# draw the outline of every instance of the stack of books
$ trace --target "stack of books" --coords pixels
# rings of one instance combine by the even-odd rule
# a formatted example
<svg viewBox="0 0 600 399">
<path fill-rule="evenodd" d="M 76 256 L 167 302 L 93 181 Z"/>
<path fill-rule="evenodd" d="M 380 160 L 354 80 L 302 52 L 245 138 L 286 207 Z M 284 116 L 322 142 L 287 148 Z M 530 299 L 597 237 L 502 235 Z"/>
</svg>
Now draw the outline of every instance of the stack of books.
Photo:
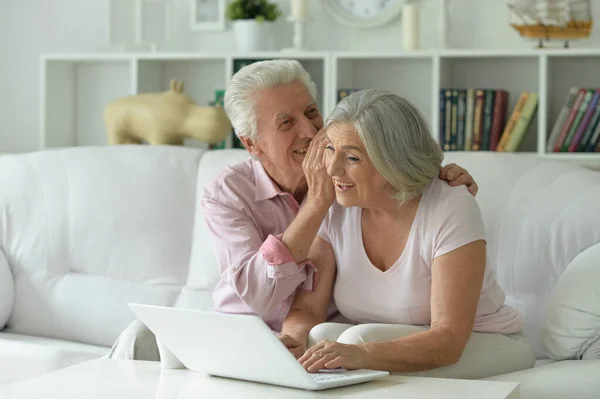
<svg viewBox="0 0 600 399">
<path fill-rule="evenodd" d="M 537 111 L 538 97 L 537 93 L 531 92 L 525 92 L 521 94 L 507 122 L 507 108 L 509 93 L 503 89 L 480 88 L 458 89 L 440 89 L 439 143 L 444 151 L 516 151 Z"/>
<path fill-rule="evenodd" d="M 568 92 L 565 100 L 554 125 L 547 143 L 546 152 L 600 152 L 600 89 L 571 87 Z"/>
</svg>

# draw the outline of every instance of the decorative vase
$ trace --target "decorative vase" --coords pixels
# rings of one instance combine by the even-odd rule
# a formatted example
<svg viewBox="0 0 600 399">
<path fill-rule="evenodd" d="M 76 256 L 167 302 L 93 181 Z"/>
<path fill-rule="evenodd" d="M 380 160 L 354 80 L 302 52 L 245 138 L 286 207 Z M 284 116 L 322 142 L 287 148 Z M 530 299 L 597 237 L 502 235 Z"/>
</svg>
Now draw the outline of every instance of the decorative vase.
<svg viewBox="0 0 600 399">
<path fill-rule="evenodd" d="M 407 1 L 403 7 L 402 23 L 403 27 L 402 33 L 403 39 L 403 45 L 404 51 L 413 51 L 419 49 L 419 10 L 417 2 Z"/>
<path fill-rule="evenodd" d="M 268 51 L 271 47 L 270 43 L 272 35 L 271 34 L 272 23 L 267 21 L 259 22 L 254 19 L 249 19 L 245 20 L 237 20 L 233 21 L 233 28 L 235 36 L 236 48 L 239 51 L 243 52 L 264 51 Z"/>
</svg>

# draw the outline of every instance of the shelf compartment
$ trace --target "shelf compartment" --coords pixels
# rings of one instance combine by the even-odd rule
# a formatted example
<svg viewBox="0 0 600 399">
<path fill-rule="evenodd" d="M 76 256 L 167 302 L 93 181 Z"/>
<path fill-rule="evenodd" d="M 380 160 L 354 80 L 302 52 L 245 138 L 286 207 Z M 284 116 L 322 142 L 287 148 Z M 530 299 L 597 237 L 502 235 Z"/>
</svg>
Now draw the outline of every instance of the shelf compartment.
<svg viewBox="0 0 600 399">
<path fill-rule="evenodd" d="M 131 94 L 131 71 L 132 65 L 130 60 L 116 59 L 84 60 L 79 61 L 66 59 L 48 60 L 43 61 L 41 103 L 41 135 L 40 142 L 42 148 L 50 148 L 107 144 L 103 118 L 103 110 L 107 103 L 120 97 Z"/>
<path fill-rule="evenodd" d="M 544 137 L 544 151 L 549 154 L 546 147 L 560 112 L 564 105 L 568 93 L 571 87 L 591 89 L 600 89 L 600 76 L 597 71 L 600 71 L 600 54 L 589 53 L 584 55 L 567 57 L 563 55 L 548 56 L 547 65 L 547 106 L 546 129 Z M 597 157 L 600 161 L 600 153 L 580 152 L 572 152 L 573 157 L 579 157 L 579 159 L 587 159 L 591 157 Z"/>
<path fill-rule="evenodd" d="M 347 57 L 339 57 L 334 60 L 334 77 L 332 91 L 332 109 L 338 101 L 338 91 L 368 88 L 380 88 L 389 90 L 405 98 L 420 110 L 428 124 L 431 124 L 433 115 L 431 98 L 433 69 L 433 59 L 427 56 L 419 57 L 396 57 L 392 56 L 380 57 L 362 56 L 358 55 Z"/>
<path fill-rule="evenodd" d="M 159 93 L 169 90 L 171 80 L 183 81 L 183 92 L 200 106 L 209 106 L 216 100 L 216 90 L 223 90 L 227 81 L 226 70 L 226 58 L 217 56 L 203 57 L 191 58 L 171 57 L 167 59 L 159 59 L 145 58 L 137 60 L 136 86 L 135 93 Z M 184 139 L 184 145 L 189 147 L 208 148 L 207 144 L 192 138 Z"/>
<path fill-rule="evenodd" d="M 189 60 L 181 59 L 161 60 L 145 59 L 137 61 L 137 82 L 136 93 L 149 93 L 168 91 L 171 80 L 179 80 L 184 82 L 184 92 L 189 96 L 199 105 L 206 105 L 215 100 L 215 91 L 224 89 L 227 81 L 225 71 L 226 59 L 221 58 L 217 59 L 205 59 Z"/>
<path fill-rule="evenodd" d="M 526 91 L 540 94 L 539 79 L 539 57 L 535 55 L 483 55 L 471 56 L 465 54 L 458 56 L 440 56 L 440 75 L 439 79 L 440 89 L 500 89 L 508 91 L 508 97 L 505 124 L 508 122 L 521 93 Z M 519 152 L 536 152 L 537 148 L 539 125 L 538 112 L 536 112 L 528 127 L 522 140 L 517 150 Z M 439 108 L 439 92 L 437 94 L 435 102 Z"/>
</svg>

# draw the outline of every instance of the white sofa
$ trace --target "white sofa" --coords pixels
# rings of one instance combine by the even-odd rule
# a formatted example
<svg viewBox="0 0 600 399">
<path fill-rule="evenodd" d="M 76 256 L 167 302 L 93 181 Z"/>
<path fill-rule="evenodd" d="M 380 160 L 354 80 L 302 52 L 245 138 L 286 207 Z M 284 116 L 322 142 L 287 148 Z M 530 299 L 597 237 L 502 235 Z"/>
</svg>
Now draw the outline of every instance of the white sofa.
<svg viewBox="0 0 600 399">
<path fill-rule="evenodd" d="M 109 147 L 84 147 L 0 156 L 0 330 L 0 384 L 22 379 L 108 354 L 110 346 L 134 318 L 126 303 L 134 302 L 205 309 L 212 308 L 211 292 L 219 275 L 198 199 L 204 185 L 228 164 L 247 158 L 245 150 L 206 151 L 184 147 L 126 145 Z M 521 398 L 600 398 L 600 173 L 564 163 L 552 162 L 529 156 L 501 153 L 448 153 L 445 162 L 455 162 L 468 169 L 480 186 L 478 198 L 487 225 L 489 265 L 497 269 L 499 280 L 507 294 L 509 304 L 524 312 L 526 323 L 525 333 L 533 344 L 540 362 L 534 369 L 491 378 L 521 382 Z"/>
</svg>

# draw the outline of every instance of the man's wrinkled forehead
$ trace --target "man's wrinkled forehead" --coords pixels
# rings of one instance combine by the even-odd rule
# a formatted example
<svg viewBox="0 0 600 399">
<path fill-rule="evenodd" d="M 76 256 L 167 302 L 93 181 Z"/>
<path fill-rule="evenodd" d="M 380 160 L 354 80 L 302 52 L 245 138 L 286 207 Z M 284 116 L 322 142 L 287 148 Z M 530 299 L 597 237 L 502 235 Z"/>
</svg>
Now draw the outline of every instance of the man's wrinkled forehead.
<svg viewBox="0 0 600 399">
<path fill-rule="evenodd" d="M 304 108 L 296 110 L 288 109 L 290 110 L 278 110 L 274 112 L 274 119 L 277 120 L 285 119 L 294 116 L 294 114 L 299 112 L 302 113 L 308 109 L 314 106 L 316 106 L 316 101 L 310 101 Z"/>
</svg>

